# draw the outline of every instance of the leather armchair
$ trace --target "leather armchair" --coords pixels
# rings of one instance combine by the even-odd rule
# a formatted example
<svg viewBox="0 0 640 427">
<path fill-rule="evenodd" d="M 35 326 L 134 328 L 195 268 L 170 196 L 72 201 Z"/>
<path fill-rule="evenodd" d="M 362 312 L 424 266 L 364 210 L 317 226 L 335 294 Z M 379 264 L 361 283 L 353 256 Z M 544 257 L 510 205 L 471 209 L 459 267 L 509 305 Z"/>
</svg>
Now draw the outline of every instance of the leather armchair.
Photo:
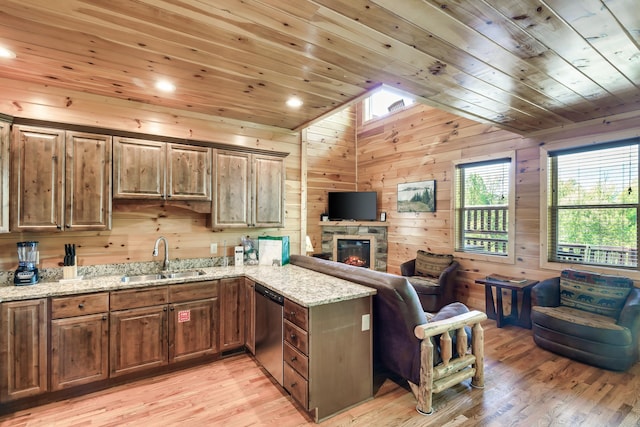
<svg viewBox="0 0 640 427">
<path fill-rule="evenodd" d="M 432 395 L 470 378 L 472 386 L 482 388 L 484 384 L 484 345 L 483 330 L 480 323 L 488 317 L 480 311 L 470 311 L 461 302 L 447 305 L 428 321 L 416 292 L 405 277 L 321 259 L 292 254 L 289 260 L 291 264 L 316 271 L 376 289 L 377 293 L 373 298 L 373 308 L 372 317 L 374 337 L 374 363 L 408 382 L 418 402 L 417 411 L 426 415 L 432 412 Z"/>
<path fill-rule="evenodd" d="M 639 360 L 640 352 L 640 289 L 635 287 L 631 289 L 617 316 L 613 317 L 561 304 L 562 292 L 571 292 L 561 288 L 561 281 L 558 276 L 541 282 L 532 289 L 532 327 L 534 340 L 538 346 L 553 352 L 594 366 L 617 371 L 626 371 Z M 584 296 L 581 301 L 587 301 L 589 296 Z"/>
<path fill-rule="evenodd" d="M 455 283 L 459 266 L 458 262 L 454 260 L 444 269 L 443 269 L 438 277 L 428 277 L 416 275 L 416 259 L 412 259 L 400 265 L 401 275 L 407 277 L 409 281 L 416 291 L 422 306 L 425 311 L 431 313 L 436 312 L 446 305 L 455 301 Z"/>
</svg>

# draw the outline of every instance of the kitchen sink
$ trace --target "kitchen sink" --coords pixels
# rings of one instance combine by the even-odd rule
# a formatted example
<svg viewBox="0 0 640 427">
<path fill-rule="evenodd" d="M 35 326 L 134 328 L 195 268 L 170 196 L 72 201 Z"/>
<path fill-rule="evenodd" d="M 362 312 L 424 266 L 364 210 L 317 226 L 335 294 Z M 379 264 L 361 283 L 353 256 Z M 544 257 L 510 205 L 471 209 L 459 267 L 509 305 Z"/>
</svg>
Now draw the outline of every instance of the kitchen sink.
<svg viewBox="0 0 640 427">
<path fill-rule="evenodd" d="M 122 282 L 140 282 L 157 280 L 166 279 L 179 279 L 184 278 L 197 277 L 205 274 L 205 272 L 198 270 L 187 270 L 189 271 L 168 272 L 153 274 L 140 275 L 124 276 L 121 278 Z"/>
</svg>

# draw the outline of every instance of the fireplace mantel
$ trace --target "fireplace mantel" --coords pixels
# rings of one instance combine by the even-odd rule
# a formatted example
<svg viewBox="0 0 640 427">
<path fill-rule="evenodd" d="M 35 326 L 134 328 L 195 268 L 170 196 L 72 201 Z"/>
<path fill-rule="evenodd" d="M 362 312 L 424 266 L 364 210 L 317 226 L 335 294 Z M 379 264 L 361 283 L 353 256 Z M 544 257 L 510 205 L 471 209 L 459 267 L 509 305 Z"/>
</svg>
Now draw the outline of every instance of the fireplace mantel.
<svg viewBox="0 0 640 427">
<path fill-rule="evenodd" d="M 346 227 L 363 226 L 384 227 L 387 227 L 387 222 L 373 221 L 320 221 L 317 225 L 324 226 L 342 226 Z"/>
</svg>

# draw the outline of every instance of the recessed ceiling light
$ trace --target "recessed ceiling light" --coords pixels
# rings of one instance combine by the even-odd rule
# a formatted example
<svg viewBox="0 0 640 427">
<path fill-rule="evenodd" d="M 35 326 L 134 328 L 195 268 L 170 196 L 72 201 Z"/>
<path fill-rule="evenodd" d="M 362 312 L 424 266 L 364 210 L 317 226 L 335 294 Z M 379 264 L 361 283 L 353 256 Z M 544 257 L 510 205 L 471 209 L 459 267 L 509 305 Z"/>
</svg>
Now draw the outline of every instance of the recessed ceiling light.
<svg viewBox="0 0 640 427">
<path fill-rule="evenodd" d="M 160 80 L 156 82 L 156 88 L 164 92 L 172 92 L 176 90 L 176 86 L 172 83 L 166 80 Z"/>
<path fill-rule="evenodd" d="M 12 59 L 16 58 L 16 54 L 12 51 L 6 48 L 0 46 L 0 58 L 8 58 Z"/>
<path fill-rule="evenodd" d="M 303 101 L 300 99 L 296 97 L 290 97 L 286 102 L 287 106 L 291 107 L 292 108 L 298 108 L 302 106 L 303 105 Z"/>
</svg>

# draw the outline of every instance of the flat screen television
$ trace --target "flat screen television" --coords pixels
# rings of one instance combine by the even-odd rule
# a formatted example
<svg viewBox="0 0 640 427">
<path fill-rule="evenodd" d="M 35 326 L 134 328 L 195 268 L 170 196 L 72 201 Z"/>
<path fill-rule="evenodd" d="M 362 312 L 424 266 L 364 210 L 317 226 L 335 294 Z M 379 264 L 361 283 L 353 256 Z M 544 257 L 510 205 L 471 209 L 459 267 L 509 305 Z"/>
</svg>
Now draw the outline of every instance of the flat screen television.
<svg viewBox="0 0 640 427">
<path fill-rule="evenodd" d="M 377 194 L 375 191 L 367 192 L 354 192 L 349 191 L 345 192 L 328 192 L 328 215 L 330 220 L 374 221 L 377 219 Z"/>
</svg>

